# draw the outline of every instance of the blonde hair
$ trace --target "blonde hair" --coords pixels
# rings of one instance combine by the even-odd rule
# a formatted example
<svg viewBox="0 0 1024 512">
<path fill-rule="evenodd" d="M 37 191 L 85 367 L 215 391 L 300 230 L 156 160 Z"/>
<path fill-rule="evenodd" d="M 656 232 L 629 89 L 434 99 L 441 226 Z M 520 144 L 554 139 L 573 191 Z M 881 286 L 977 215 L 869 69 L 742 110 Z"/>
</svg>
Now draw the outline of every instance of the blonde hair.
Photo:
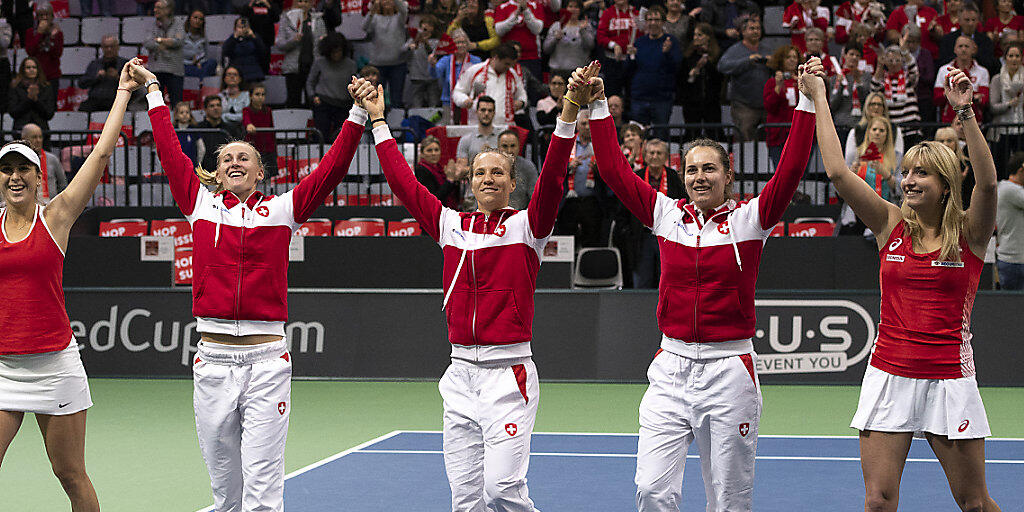
<svg viewBox="0 0 1024 512">
<path fill-rule="evenodd" d="M 200 165 L 195 166 L 195 172 L 201 183 L 214 188 L 215 193 L 220 192 L 224 189 L 222 183 L 216 179 L 216 169 L 212 172 L 205 169 Z M 260 154 L 253 145 L 245 141 L 235 140 L 219 146 L 216 151 L 218 165 L 219 167 L 220 157 L 227 147 L 234 144 L 238 144 L 246 146 L 255 156 L 257 164 L 260 170 L 263 170 L 263 165 L 262 158 Z"/>
<path fill-rule="evenodd" d="M 881 100 L 883 108 L 883 115 L 886 119 L 890 118 L 888 103 L 884 95 L 880 92 L 873 92 L 868 94 L 863 103 L 864 106 L 862 110 L 863 114 L 858 124 L 858 126 L 866 128 L 868 122 L 872 117 L 868 112 L 867 105 L 871 102 L 872 98 L 877 97 Z"/>
<path fill-rule="evenodd" d="M 904 159 L 904 167 L 908 171 L 919 165 L 930 172 L 935 172 L 948 189 L 943 201 L 944 209 L 940 224 L 941 243 L 939 260 L 960 261 L 959 243 L 965 215 L 961 198 L 962 178 L 959 163 L 953 151 L 943 144 L 935 141 L 925 141 L 916 145 L 906 152 Z M 907 228 L 907 235 L 913 240 L 920 240 L 922 230 L 918 214 L 904 202 L 900 209 Z"/>
<path fill-rule="evenodd" d="M 963 152 L 959 142 L 959 137 L 957 134 L 955 129 L 950 126 L 946 126 L 938 129 L 935 134 L 935 139 L 937 142 L 939 138 L 945 136 L 950 137 L 956 142 L 953 151 L 958 160 L 962 165 L 966 163 L 967 159 Z"/>
<path fill-rule="evenodd" d="M 510 177 L 514 182 L 516 179 L 516 168 L 515 164 L 516 160 L 516 156 L 497 148 L 485 145 L 474 157 L 471 164 L 471 169 L 475 167 L 475 163 L 482 155 L 489 154 L 496 154 L 506 164 Z"/>
<path fill-rule="evenodd" d="M 858 148 L 858 156 L 863 156 L 867 150 L 870 143 L 868 133 L 875 122 L 880 123 L 886 128 L 886 136 L 882 146 L 878 148 L 882 156 L 881 169 L 887 173 L 887 177 L 892 175 L 896 167 L 894 136 L 892 126 L 888 119 L 878 116 L 870 120 L 866 126 L 864 138 Z"/>
</svg>

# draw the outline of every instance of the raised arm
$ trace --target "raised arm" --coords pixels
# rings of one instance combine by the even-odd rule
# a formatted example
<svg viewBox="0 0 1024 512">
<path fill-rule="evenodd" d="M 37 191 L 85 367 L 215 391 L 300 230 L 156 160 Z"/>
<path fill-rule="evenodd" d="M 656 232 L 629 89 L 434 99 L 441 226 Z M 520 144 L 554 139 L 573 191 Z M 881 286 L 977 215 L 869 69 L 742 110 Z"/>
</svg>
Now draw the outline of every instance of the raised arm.
<svg viewBox="0 0 1024 512">
<path fill-rule="evenodd" d="M 951 73 L 945 89 L 945 95 L 962 123 L 972 167 L 976 182 L 972 193 L 970 207 L 967 211 L 964 221 L 964 234 L 973 252 L 980 257 L 984 255 L 989 241 L 995 229 L 997 205 L 997 176 L 992 154 L 979 126 L 972 107 L 972 101 L 975 94 L 971 81 L 962 71 L 957 70 Z"/>
<path fill-rule="evenodd" d="M 293 191 L 294 218 L 297 223 L 304 223 L 319 206 L 323 205 L 325 199 L 337 186 L 347 173 L 363 133 L 367 115 L 366 111 L 358 105 L 354 105 L 337 138 L 323 157 L 315 170 L 300 181 Z M 354 90 L 350 84 L 350 93 Z"/>
<path fill-rule="evenodd" d="M 594 79 L 595 89 L 590 106 L 591 134 L 594 151 L 594 162 L 597 166 L 600 177 L 619 199 L 645 226 L 652 227 L 654 220 L 654 211 L 657 199 L 657 192 L 645 181 L 634 173 L 631 166 L 626 160 L 619 145 L 613 121 L 610 115 L 603 89 L 603 84 L 600 79 Z"/>
<path fill-rule="evenodd" d="M 565 99 L 562 111 L 556 122 L 556 126 L 527 210 L 531 230 L 536 238 L 545 238 L 551 234 L 557 215 L 558 207 L 563 195 L 563 188 L 571 152 L 575 142 L 574 132 L 580 104 L 590 99 L 590 86 L 578 86 L 569 91 Z M 588 81 L 596 77 L 600 67 L 595 61 L 586 67 L 578 69 L 574 75 L 578 74 L 582 80 Z"/>
<path fill-rule="evenodd" d="M 202 184 L 194 171 L 195 165 L 183 152 L 172 124 L 170 110 L 164 103 L 158 82 L 150 85 L 146 96 L 149 106 L 149 112 L 157 154 L 161 165 L 167 177 L 172 194 L 183 214 L 190 215 L 194 209 L 200 188 Z M 131 73 L 136 82 L 142 83 L 155 78 L 154 74 L 140 64 L 129 63 Z"/>
<path fill-rule="evenodd" d="M 875 235 L 880 244 L 885 244 L 889 234 L 901 217 L 899 208 L 883 199 L 863 180 L 847 167 L 831 113 L 828 106 L 827 94 L 821 76 L 802 76 L 800 82 L 801 91 L 813 98 L 815 111 L 816 133 L 826 172 L 834 187 L 855 213 Z"/>
<path fill-rule="evenodd" d="M 383 86 L 379 85 L 375 88 L 363 79 L 357 79 L 357 89 L 351 94 L 357 103 L 362 103 L 373 120 L 373 133 L 378 157 L 384 174 L 392 191 L 405 206 L 427 234 L 436 241 L 440 239 L 440 220 L 443 207 L 441 202 L 418 181 L 398 147 L 384 118 L 384 101 Z"/>
<path fill-rule="evenodd" d="M 116 95 L 101 133 L 99 140 L 69 185 L 47 205 L 44 211 L 47 223 L 61 247 L 66 247 L 70 229 L 91 198 L 103 174 L 118 139 L 131 92 L 142 84 L 131 78 L 127 63 L 122 70 Z M 141 63 L 135 58 L 133 62 Z"/>
</svg>

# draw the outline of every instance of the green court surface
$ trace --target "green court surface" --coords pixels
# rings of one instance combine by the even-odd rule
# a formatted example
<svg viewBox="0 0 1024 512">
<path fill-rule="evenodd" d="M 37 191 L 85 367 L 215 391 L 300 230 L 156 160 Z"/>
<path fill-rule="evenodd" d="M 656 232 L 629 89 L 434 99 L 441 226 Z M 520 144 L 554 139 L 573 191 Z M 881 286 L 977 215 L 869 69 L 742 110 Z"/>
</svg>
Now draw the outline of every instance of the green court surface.
<svg viewBox="0 0 1024 512">
<path fill-rule="evenodd" d="M 94 406 L 88 412 L 87 465 L 105 511 L 194 511 L 212 503 L 207 475 L 196 440 L 192 407 L 192 383 L 188 380 L 91 379 Z M 434 382 L 294 381 L 292 411 L 286 458 L 288 473 L 393 430 L 440 430 L 441 402 Z M 591 384 L 543 382 L 537 431 L 560 432 L 637 432 L 638 403 L 646 386 L 634 384 Z M 761 434 L 855 435 L 847 426 L 857 404 L 858 388 L 845 386 L 765 386 Z M 0 468 L 0 493 L 3 510 L 68 511 L 68 502 L 48 465 L 35 421 L 28 416 Z M 994 436 L 1024 438 L 1024 388 L 986 388 L 981 390 Z"/>
</svg>

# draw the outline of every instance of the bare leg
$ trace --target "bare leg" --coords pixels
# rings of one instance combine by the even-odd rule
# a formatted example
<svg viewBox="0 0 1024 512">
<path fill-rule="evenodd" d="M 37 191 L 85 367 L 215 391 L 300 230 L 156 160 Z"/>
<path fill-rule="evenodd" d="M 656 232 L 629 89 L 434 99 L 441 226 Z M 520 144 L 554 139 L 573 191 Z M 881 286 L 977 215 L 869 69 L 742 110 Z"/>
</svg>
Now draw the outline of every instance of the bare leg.
<svg viewBox="0 0 1024 512">
<path fill-rule="evenodd" d="M 945 436 L 927 434 L 927 439 L 944 470 L 955 501 L 963 512 L 1000 512 L 1000 508 L 988 494 L 985 476 L 985 453 L 984 438 L 963 440 L 950 440 Z"/>
<path fill-rule="evenodd" d="M 64 416 L 36 414 L 37 422 L 43 437 L 46 450 L 53 470 L 72 503 L 72 512 L 96 512 L 100 510 L 97 496 L 85 468 L 85 448 L 86 410 Z"/>
<path fill-rule="evenodd" d="M 2 464 L 6 451 L 19 429 L 25 413 L 13 411 L 0 411 L 0 464 Z"/>
<path fill-rule="evenodd" d="M 865 498 L 865 512 L 896 512 L 898 503 L 900 481 L 912 439 L 912 433 L 892 433 L 865 430 L 860 432 L 860 453 L 866 493 Z"/>
</svg>

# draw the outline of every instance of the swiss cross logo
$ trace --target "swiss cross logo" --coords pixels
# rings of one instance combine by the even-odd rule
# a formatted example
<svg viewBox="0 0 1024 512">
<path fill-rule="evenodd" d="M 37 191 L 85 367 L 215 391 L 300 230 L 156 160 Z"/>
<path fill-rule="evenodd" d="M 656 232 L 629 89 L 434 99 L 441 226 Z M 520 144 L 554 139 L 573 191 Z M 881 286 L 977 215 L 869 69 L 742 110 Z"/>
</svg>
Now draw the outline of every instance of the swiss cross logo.
<svg viewBox="0 0 1024 512">
<path fill-rule="evenodd" d="M 514 423 L 509 423 L 505 425 L 505 430 L 508 434 L 510 436 L 514 436 L 517 432 L 517 425 Z"/>
<path fill-rule="evenodd" d="M 887 247 L 890 252 L 895 250 L 897 248 L 902 244 L 902 238 L 897 238 Z"/>
<path fill-rule="evenodd" d="M 496 236 L 501 237 L 505 234 L 506 230 L 506 226 L 502 224 L 495 228 L 494 233 Z"/>
<path fill-rule="evenodd" d="M 259 215 L 265 217 L 269 216 L 269 209 L 267 206 L 261 205 L 255 209 L 255 212 Z"/>
<path fill-rule="evenodd" d="M 749 423 L 741 423 L 739 426 L 739 432 L 744 438 L 749 432 Z"/>
<path fill-rule="evenodd" d="M 718 232 L 722 234 L 729 234 L 730 230 L 729 225 L 729 221 L 727 220 L 718 225 L 717 228 Z"/>
<path fill-rule="evenodd" d="M 963 433 L 968 427 L 970 423 L 968 419 L 966 419 L 959 425 L 958 430 L 958 432 Z"/>
<path fill-rule="evenodd" d="M 283 401 L 278 403 L 278 410 L 280 415 L 284 415 L 286 411 L 287 407 L 287 403 Z"/>
</svg>

